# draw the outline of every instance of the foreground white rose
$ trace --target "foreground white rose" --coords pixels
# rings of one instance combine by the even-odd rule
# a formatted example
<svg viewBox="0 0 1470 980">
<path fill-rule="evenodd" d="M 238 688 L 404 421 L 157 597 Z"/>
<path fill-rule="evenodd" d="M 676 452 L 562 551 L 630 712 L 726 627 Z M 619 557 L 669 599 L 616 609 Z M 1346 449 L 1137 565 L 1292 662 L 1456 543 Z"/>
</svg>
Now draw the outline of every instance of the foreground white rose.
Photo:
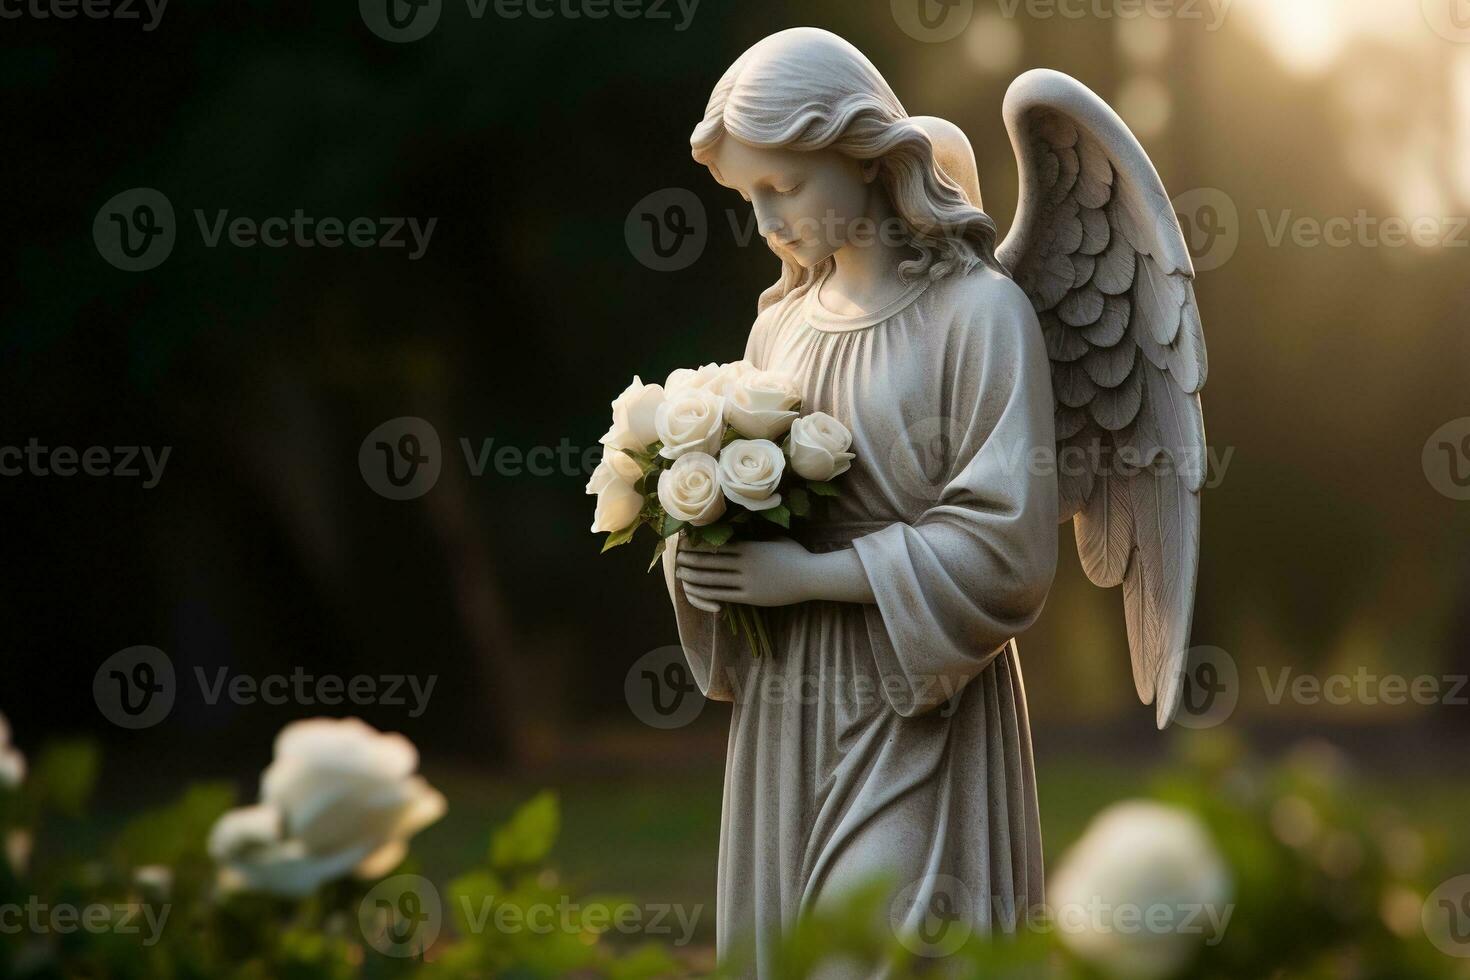
<svg viewBox="0 0 1470 980">
<path fill-rule="evenodd" d="M 26 772 L 26 764 L 24 756 L 10 744 L 10 729 L 4 716 L 0 714 L 0 789 L 17 787 L 24 780 Z"/>
<path fill-rule="evenodd" d="M 1162 980 L 1183 970 L 1206 939 L 1217 942 L 1229 921 L 1231 889 L 1230 872 L 1203 823 L 1189 811 L 1148 801 L 1130 801 L 1114 805 L 1097 816 L 1082 837 L 1066 855 L 1047 888 L 1050 912 L 1066 947 L 1112 976 L 1129 980 Z"/>
<path fill-rule="evenodd" d="M 819 482 L 829 481 L 848 470 L 855 455 L 849 451 L 853 436 L 842 423 L 826 413 L 816 412 L 791 422 L 789 449 L 793 471 L 806 479 Z"/>
<path fill-rule="evenodd" d="M 726 502 L 720 486 L 717 460 L 712 456 L 701 452 L 692 452 L 679 457 L 672 466 L 661 473 L 658 484 L 658 497 L 666 512 L 677 520 L 684 521 L 696 526 L 705 526 L 718 520 L 725 512 Z"/>
<path fill-rule="evenodd" d="M 639 464 L 630 456 L 618 449 L 605 445 L 601 460 L 589 479 L 585 489 L 587 494 L 600 494 L 613 480 L 620 480 L 630 485 L 634 484 L 642 474 Z"/>
<path fill-rule="evenodd" d="M 719 453 L 724 430 L 724 397 L 703 388 L 684 387 L 677 390 L 658 407 L 655 421 L 658 437 L 664 442 L 659 454 L 669 459 L 676 459 L 688 452 L 701 452 L 711 455 Z"/>
<path fill-rule="evenodd" d="M 729 500 L 754 511 L 768 510 L 781 504 L 781 495 L 775 492 L 784 473 L 785 459 L 779 447 L 769 440 L 734 440 L 724 447 L 719 457 L 719 478 L 722 491 Z"/>
<path fill-rule="evenodd" d="M 774 371 L 749 371 L 732 384 L 726 409 L 727 420 L 741 435 L 754 439 L 775 439 L 785 434 L 797 417 L 797 412 L 793 410 L 801 399 L 800 390 L 789 375 Z"/>
<path fill-rule="evenodd" d="M 362 879 L 384 876 L 403 861 L 411 836 L 440 818 L 447 809 L 445 798 L 417 774 L 418 750 L 402 735 L 381 733 L 359 720 L 318 718 L 291 723 L 276 738 L 274 759 L 261 778 L 260 804 L 226 812 L 209 833 L 208 851 L 220 866 L 220 886 L 227 891 L 242 890 L 291 897 L 304 897 L 326 882 L 352 873 Z"/>
<path fill-rule="evenodd" d="M 658 438 L 654 423 L 655 412 L 666 396 L 663 387 L 656 384 L 644 385 L 636 374 L 632 382 L 612 403 L 613 419 L 611 429 L 599 439 L 602 444 L 616 448 L 642 451 Z"/>
</svg>

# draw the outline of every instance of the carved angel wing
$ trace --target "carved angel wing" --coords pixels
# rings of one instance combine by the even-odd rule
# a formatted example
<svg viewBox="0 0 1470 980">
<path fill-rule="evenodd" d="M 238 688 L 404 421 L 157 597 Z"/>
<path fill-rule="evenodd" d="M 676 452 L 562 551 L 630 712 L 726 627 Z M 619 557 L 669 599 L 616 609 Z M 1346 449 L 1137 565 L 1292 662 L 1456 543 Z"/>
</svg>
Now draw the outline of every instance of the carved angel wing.
<svg viewBox="0 0 1470 980">
<path fill-rule="evenodd" d="M 1205 473 L 1205 440 L 1199 392 L 1206 378 L 1206 349 L 1193 290 L 1194 269 L 1175 212 L 1152 163 L 1128 128 L 1106 103 L 1078 81 L 1053 70 L 1032 70 L 1009 86 L 1003 115 L 1021 168 L 1016 222 L 997 252 L 1038 311 L 1052 365 L 1062 522 L 1074 518 L 1078 551 L 1088 578 L 1101 587 L 1122 585 L 1135 684 L 1144 704 L 1156 704 L 1159 729 L 1168 726 L 1178 705 L 1192 618 L 1199 546 L 1199 496 Z"/>
</svg>

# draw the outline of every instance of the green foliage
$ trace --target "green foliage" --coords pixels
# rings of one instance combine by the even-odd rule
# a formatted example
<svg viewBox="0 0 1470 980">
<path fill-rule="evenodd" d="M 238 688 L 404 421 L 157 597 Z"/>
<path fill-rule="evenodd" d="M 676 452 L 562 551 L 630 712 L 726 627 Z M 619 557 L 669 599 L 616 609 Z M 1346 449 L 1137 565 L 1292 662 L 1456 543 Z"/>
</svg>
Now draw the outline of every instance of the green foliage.
<svg viewBox="0 0 1470 980">
<path fill-rule="evenodd" d="M 539 863 L 545 859 L 560 832 L 560 811 L 556 795 L 548 791 L 539 794 L 516 811 L 509 822 L 492 835 L 490 859 L 493 867 L 499 870 L 512 870 Z"/>
<path fill-rule="evenodd" d="M 42 750 L 29 784 L 37 802 L 68 816 L 80 816 L 85 810 L 95 783 L 98 766 L 98 751 L 96 745 L 87 741 L 76 740 L 53 743 Z"/>
<path fill-rule="evenodd" d="M 481 860 L 439 888 L 419 878 L 438 900 L 437 938 L 424 940 L 424 955 L 389 955 L 361 919 L 376 882 L 338 881 L 299 901 L 218 892 L 205 844 L 210 826 L 234 801 L 230 786 L 193 785 L 172 803 L 137 815 L 105 850 L 106 860 L 71 853 L 64 838 L 88 793 L 98 760 L 93 748 L 74 742 L 47 750 L 23 793 L 0 793 L 0 840 L 20 830 L 37 839 L 36 859 L 18 867 L 0 859 L 0 904 L 45 903 L 131 915 L 139 930 L 43 931 L 20 943 L 0 943 L 0 977 L 202 980 L 434 980 L 589 977 L 625 980 L 688 975 L 690 967 L 680 949 L 629 938 L 640 929 L 620 929 L 618 911 L 637 906 L 625 895 L 580 896 L 548 863 L 563 823 L 557 794 L 539 792 L 493 829 Z M 1424 831 L 1401 808 L 1376 804 L 1342 757 L 1323 745 L 1304 744 L 1270 767 L 1257 762 L 1227 736 L 1183 736 L 1181 757 L 1156 779 L 1149 796 L 1189 809 L 1205 822 L 1232 871 L 1234 911 L 1221 943 L 1205 945 L 1174 980 L 1337 980 L 1347 963 L 1358 980 L 1429 980 L 1454 976 L 1455 961 L 1431 947 L 1413 922 L 1387 916 L 1388 897 L 1422 902 L 1448 863 L 1448 835 Z M 774 952 L 773 975 L 798 978 L 829 969 L 860 976 L 884 968 L 894 977 L 973 976 L 1011 980 L 1102 980 L 1103 974 L 1069 950 L 1046 924 L 1028 926 L 1001 941 L 968 934 L 944 960 L 920 956 L 912 937 L 899 937 L 889 925 L 891 882 L 880 880 L 821 906 L 794 926 Z M 750 976 L 751 950 L 737 940 L 721 975 Z"/>
</svg>

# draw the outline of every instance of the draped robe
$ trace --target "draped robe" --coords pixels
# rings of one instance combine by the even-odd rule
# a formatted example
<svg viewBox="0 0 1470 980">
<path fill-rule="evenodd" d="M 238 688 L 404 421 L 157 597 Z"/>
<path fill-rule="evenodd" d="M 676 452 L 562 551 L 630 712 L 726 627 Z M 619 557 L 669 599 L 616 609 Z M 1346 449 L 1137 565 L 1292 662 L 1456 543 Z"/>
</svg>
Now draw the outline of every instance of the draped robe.
<svg viewBox="0 0 1470 980">
<path fill-rule="evenodd" d="M 753 943 L 759 976 L 772 977 L 775 945 L 795 917 L 881 875 L 896 889 L 890 912 L 898 928 L 917 927 L 938 907 L 977 932 L 1014 931 L 1027 909 L 1042 902 L 1042 855 L 1026 702 L 1015 639 L 1039 614 L 1056 569 L 1058 515 L 1049 363 L 1036 315 L 1021 289 L 1000 273 L 979 266 L 967 275 L 915 283 L 885 308 L 858 317 L 833 314 L 818 299 L 820 282 L 794 291 L 760 313 L 745 354 L 757 367 L 788 372 L 802 391 L 802 412 L 826 411 L 851 429 L 856 459 L 836 481 L 841 496 L 818 501 L 810 523 L 792 533 L 811 550 L 855 549 L 876 600 L 871 604 L 812 601 L 764 610 L 776 655 L 753 659 L 743 638 L 688 602 L 669 553 L 663 565 L 683 647 L 698 687 L 707 698 L 733 702 L 725 777 L 718 871 L 717 944 L 723 961 L 742 943 Z"/>
</svg>

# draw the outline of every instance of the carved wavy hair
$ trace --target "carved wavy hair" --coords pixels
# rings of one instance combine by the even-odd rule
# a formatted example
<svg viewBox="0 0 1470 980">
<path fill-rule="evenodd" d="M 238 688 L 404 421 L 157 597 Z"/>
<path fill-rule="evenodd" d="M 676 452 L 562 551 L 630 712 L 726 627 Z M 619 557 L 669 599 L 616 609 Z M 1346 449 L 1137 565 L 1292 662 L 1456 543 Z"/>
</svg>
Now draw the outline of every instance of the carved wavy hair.
<svg viewBox="0 0 1470 980">
<path fill-rule="evenodd" d="M 771 35 L 748 50 L 729 68 L 713 90 L 703 119 L 690 136 L 695 160 L 710 167 L 716 145 L 727 134 L 753 147 L 807 151 L 829 148 L 861 161 L 879 161 L 879 182 L 907 232 L 918 257 L 900 264 L 899 274 L 906 282 L 924 276 L 934 281 L 967 273 L 980 263 L 1005 272 L 995 256 L 997 226 L 985 212 L 971 205 L 958 185 L 936 166 L 930 137 L 907 113 L 876 67 L 854 46 L 834 34 L 814 28 L 797 28 Z M 761 294 L 760 310 L 826 274 L 834 260 L 829 257 L 810 271 L 783 257 L 781 278 Z"/>
</svg>

